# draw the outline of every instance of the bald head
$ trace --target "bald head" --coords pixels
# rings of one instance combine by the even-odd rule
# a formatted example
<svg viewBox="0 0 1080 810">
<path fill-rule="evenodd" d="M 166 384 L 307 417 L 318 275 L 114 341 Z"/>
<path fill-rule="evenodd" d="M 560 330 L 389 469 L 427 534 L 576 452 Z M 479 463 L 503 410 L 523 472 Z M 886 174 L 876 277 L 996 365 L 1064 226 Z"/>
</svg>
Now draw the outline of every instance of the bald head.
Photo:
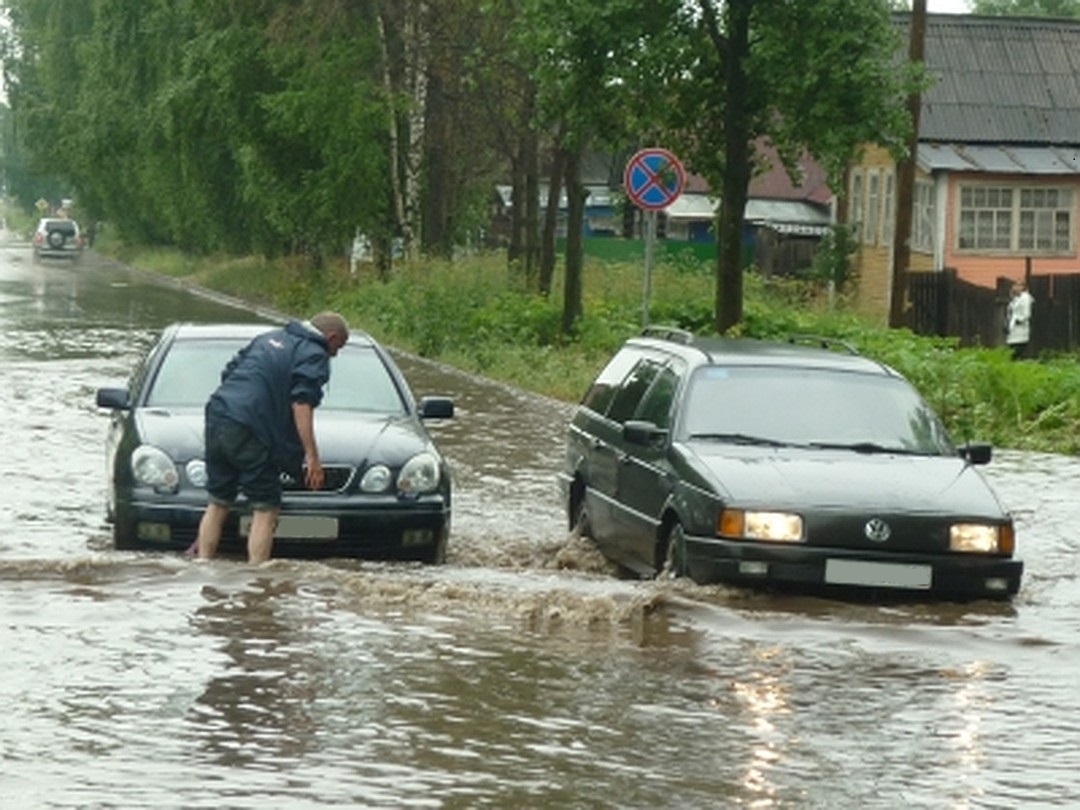
<svg viewBox="0 0 1080 810">
<path fill-rule="evenodd" d="M 349 333 L 349 328 L 347 323 L 341 315 L 332 311 L 325 311 L 317 314 L 310 319 L 311 325 L 324 335 L 331 349 L 331 356 L 336 355 L 337 351 L 348 341 Z"/>
</svg>

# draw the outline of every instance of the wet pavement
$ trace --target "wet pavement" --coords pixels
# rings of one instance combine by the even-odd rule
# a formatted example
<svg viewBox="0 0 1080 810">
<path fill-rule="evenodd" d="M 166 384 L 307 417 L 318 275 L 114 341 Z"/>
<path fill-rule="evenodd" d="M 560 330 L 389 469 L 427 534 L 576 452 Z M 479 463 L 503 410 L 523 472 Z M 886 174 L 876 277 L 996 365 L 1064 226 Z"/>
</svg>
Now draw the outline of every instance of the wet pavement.
<svg viewBox="0 0 1080 810">
<path fill-rule="evenodd" d="M 448 565 L 436 568 L 350 561 L 274 561 L 260 568 L 225 559 L 199 565 L 176 555 L 115 553 L 104 517 L 104 415 L 93 406 L 96 387 L 121 384 L 158 329 L 172 320 L 262 320 L 269 313 L 250 313 L 167 286 L 88 255 L 82 264 L 33 264 L 25 244 L 0 245 L 0 404 L 6 417 L 0 493 L 0 710 L 0 807 L 368 807 L 497 808 L 778 807 L 863 808 L 1073 807 L 1080 805 L 1080 712 L 1076 712 L 1080 591 L 1077 576 L 1080 464 L 1076 458 L 998 451 L 986 473 L 1017 518 L 1025 584 L 1013 603 L 866 605 L 618 578 L 587 544 L 567 536 L 555 482 L 568 406 L 399 353 L 399 360 L 416 393 L 454 395 L 458 416 L 434 430 L 455 471 L 455 507 Z"/>
</svg>

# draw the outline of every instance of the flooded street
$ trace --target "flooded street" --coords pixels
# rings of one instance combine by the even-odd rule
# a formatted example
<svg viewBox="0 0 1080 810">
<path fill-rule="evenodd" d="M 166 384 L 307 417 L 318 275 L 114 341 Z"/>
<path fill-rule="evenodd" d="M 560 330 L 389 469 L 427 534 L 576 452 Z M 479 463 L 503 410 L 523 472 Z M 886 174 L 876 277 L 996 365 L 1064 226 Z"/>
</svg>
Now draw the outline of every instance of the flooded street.
<svg viewBox="0 0 1080 810">
<path fill-rule="evenodd" d="M 1080 806 L 1080 584 L 1078 580 L 1080 459 L 999 451 L 986 473 L 1018 520 L 1019 554 L 1026 564 L 1022 591 L 1011 604 L 873 606 L 618 578 L 588 546 L 567 536 L 555 481 L 569 407 L 407 356 L 397 357 L 416 394 L 451 394 L 458 415 L 432 431 L 454 467 L 455 495 L 448 565 L 437 567 L 347 561 L 191 562 L 180 556 L 114 552 L 105 521 L 104 415 L 93 406 L 97 387 L 120 385 L 160 328 L 172 320 L 260 320 L 261 316 L 161 286 L 88 256 L 82 265 L 32 264 L 28 246 L 0 244 L 0 407 L 6 415 L 0 496 L 0 808 L 263 808 L 267 807 L 460 808 L 1016 808 Z"/>
</svg>

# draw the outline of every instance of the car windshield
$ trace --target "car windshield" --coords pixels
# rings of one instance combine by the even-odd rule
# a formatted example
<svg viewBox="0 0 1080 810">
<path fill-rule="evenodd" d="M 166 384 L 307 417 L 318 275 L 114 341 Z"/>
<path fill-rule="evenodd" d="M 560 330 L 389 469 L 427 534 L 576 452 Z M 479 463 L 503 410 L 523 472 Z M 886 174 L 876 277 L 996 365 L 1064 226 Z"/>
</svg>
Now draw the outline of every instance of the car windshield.
<svg viewBox="0 0 1080 810">
<path fill-rule="evenodd" d="M 244 344 L 235 340 L 185 340 L 174 343 L 165 357 L 153 381 L 146 403 L 149 407 L 170 408 L 203 406 L 219 383 L 222 370 Z M 346 345 L 331 362 L 331 378 L 325 389 L 321 409 L 351 410 L 383 414 L 404 414 L 405 405 L 394 379 L 375 350 L 371 346 Z"/>
<path fill-rule="evenodd" d="M 710 366 L 700 369 L 691 380 L 680 430 L 681 437 L 759 445 L 794 445 L 815 448 L 841 448 L 861 452 L 902 452 L 933 455 L 956 454 L 942 423 L 913 387 L 901 379 L 833 370 L 766 367 L 732 367 Z"/>
</svg>

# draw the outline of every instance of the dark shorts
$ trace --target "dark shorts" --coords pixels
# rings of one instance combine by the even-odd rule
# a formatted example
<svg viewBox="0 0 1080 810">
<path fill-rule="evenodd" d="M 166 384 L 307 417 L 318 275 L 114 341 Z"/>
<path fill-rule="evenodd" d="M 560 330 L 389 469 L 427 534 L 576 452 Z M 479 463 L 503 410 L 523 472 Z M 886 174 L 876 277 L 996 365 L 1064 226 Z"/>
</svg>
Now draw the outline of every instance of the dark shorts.
<svg viewBox="0 0 1080 810">
<path fill-rule="evenodd" d="M 273 460 L 270 449 L 247 427 L 224 417 L 207 414 L 205 428 L 206 462 L 208 483 L 207 488 L 210 500 L 220 505 L 231 505 L 241 491 L 256 510 L 275 509 L 281 505 L 282 486 L 278 466 Z"/>
</svg>

